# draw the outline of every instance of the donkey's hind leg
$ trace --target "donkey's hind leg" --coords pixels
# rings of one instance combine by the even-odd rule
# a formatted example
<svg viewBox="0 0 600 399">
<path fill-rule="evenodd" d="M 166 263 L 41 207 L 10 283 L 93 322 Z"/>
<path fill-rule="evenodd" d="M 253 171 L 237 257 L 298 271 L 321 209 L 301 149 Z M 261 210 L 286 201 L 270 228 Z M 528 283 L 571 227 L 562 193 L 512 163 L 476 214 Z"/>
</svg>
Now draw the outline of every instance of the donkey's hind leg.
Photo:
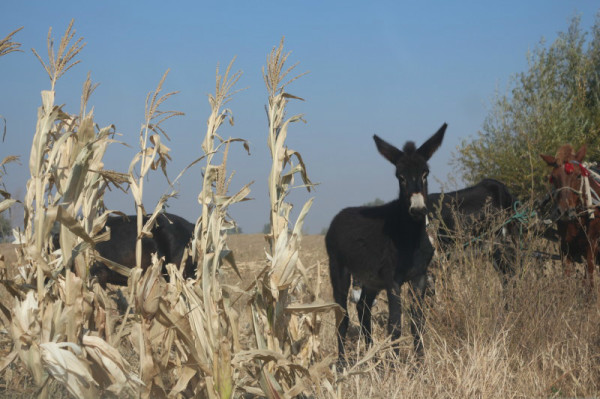
<svg viewBox="0 0 600 399">
<path fill-rule="evenodd" d="M 509 281 L 515 276 L 517 267 L 516 268 L 517 257 L 516 250 L 511 246 L 502 243 L 501 246 L 497 246 L 493 249 L 492 258 L 493 266 L 499 274 L 501 279 L 502 285 L 505 290 L 508 286 Z"/>
<path fill-rule="evenodd" d="M 372 307 L 378 291 L 363 287 L 361 293 L 360 298 L 356 305 L 359 321 L 360 321 L 362 334 L 364 335 L 367 347 L 371 346 L 372 340 L 372 320 L 371 322 L 372 314 Z"/>
<path fill-rule="evenodd" d="M 591 293 L 594 286 L 593 277 L 594 270 L 596 265 L 596 255 L 598 252 L 598 242 L 592 242 L 587 249 L 586 258 L 586 270 L 584 280 L 584 285 L 589 293 Z"/>
<path fill-rule="evenodd" d="M 338 334 L 337 338 L 338 344 L 338 362 L 343 362 L 345 353 L 344 344 L 344 339 L 347 332 L 349 321 L 347 310 L 347 303 L 348 293 L 350 286 L 351 276 L 348 270 L 340 265 L 335 258 L 330 257 L 330 275 L 333 291 L 334 300 L 343 310 L 343 314 L 341 318 L 336 314 L 336 323 L 338 330 Z"/>
<path fill-rule="evenodd" d="M 423 357 L 423 348 L 422 333 L 424 324 L 423 305 L 423 301 L 427 287 L 427 276 L 424 274 L 413 278 L 410 282 L 410 291 L 412 291 L 413 296 L 409 310 L 411 318 L 411 331 L 413 336 L 416 355 L 419 357 Z"/>
</svg>

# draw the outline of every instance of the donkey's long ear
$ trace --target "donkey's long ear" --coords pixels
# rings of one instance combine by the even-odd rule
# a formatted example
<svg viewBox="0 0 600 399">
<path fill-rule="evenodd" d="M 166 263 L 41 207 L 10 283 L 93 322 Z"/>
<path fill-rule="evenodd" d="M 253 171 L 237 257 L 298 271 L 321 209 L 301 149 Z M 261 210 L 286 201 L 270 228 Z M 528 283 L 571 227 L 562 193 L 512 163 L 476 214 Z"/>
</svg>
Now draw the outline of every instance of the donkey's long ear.
<svg viewBox="0 0 600 399">
<path fill-rule="evenodd" d="M 401 150 L 385 141 L 376 135 L 374 135 L 373 138 L 376 144 L 377 148 L 381 155 L 382 155 L 389 161 L 393 164 L 396 165 L 398 161 L 404 154 Z"/>
<path fill-rule="evenodd" d="M 439 148 L 441 144 L 447 127 L 447 123 L 444 123 L 435 134 L 428 139 L 425 143 L 420 146 L 417 152 L 427 160 L 432 156 L 435 151 Z"/>
<path fill-rule="evenodd" d="M 548 166 L 554 167 L 558 167 L 557 161 L 556 158 L 550 155 L 542 154 L 540 154 L 541 158 L 546 162 Z"/>
<path fill-rule="evenodd" d="M 582 145 L 575 155 L 575 159 L 579 162 L 582 162 L 586 154 L 586 144 Z"/>
</svg>

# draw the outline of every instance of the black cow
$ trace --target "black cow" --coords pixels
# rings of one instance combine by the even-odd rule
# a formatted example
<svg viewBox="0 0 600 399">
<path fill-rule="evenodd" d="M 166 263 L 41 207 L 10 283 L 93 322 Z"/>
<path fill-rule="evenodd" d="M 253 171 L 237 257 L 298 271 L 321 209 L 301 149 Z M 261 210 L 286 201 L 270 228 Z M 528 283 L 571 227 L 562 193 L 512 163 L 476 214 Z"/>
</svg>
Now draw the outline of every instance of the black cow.
<svg viewBox="0 0 600 399">
<path fill-rule="evenodd" d="M 394 340 L 400 337 L 401 317 L 400 286 L 409 281 L 418 300 L 423 298 L 426 282 L 426 272 L 434 251 L 426 232 L 426 219 L 427 177 L 429 170 L 427 162 L 442 142 L 447 125 L 443 124 L 441 128 L 418 149 L 413 142 L 407 142 L 402 151 L 374 135 L 377 150 L 395 166 L 400 192 L 398 200 L 379 206 L 346 208 L 336 215 L 331 224 L 325 239 L 329 260 L 331 281 L 335 301 L 346 311 L 348 292 L 352 276 L 360 280 L 364 288 L 357 306 L 362 329 L 368 346 L 371 342 L 371 307 L 378 292 L 384 288 L 387 292 L 389 307 L 388 331 Z M 422 325 L 421 304 L 414 304 L 411 308 L 413 319 L 412 330 L 417 354 L 423 353 L 420 332 Z M 342 320 L 338 320 L 338 364 L 344 364 L 344 341 L 349 321 L 345 311 Z"/>
<path fill-rule="evenodd" d="M 141 264 L 144 271 L 151 263 L 152 253 L 157 253 L 159 257 L 165 257 L 164 264 L 173 263 L 179 266 L 182 260 L 185 248 L 190 243 L 194 230 L 194 225 L 181 217 L 170 213 L 163 213 L 158 216 L 156 224 L 151 231 L 152 238 L 142 238 L 142 260 Z M 96 250 L 103 257 L 126 267 L 132 268 L 136 266 L 135 251 L 137 232 L 137 215 L 128 216 L 110 216 L 107 220 L 105 227 L 109 227 L 111 232 L 109 240 L 96 244 Z M 101 286 L 106 287 L 107 283 L 119 285 L 127 285 L 127 278 L 112 270 L 98 259 L 90 268 L 90 274 L 97 277 Z M 195 269 L 191 257 L 188 257 L 184 269 L 184 277 L 194 277 Z M 148 218 L 144 217 L 144 224 Z"/>
</svg>

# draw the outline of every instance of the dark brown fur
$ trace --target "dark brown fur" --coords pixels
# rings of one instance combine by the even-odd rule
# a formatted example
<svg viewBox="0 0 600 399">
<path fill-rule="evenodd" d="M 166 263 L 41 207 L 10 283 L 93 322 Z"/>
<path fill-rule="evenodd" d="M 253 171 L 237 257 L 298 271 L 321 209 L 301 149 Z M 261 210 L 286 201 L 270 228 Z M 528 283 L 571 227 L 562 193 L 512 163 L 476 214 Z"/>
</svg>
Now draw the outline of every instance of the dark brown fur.
<svg viewBox="0 0 600 399">
<path fill-rule="evenodd" d="M 586 147 L 582 146 L 575 154 L 573 147 L 567 144 L 559 148 L 555 157 L 548 155 L 540 154 L 544 161 L 553 168 L 550 176 L 557 215 L 557 226 L 560 239 L 560 248 L 566 275 L 572 272 L 574 261 L 581 262 L 584 258 L 587 266 L 583 284 L 590 288 L 593 286 L 593 275 L 595 266 L 599 261 L 600 219 L 600 212 L 597 206 L 588 210 L 581 193 L 582 169 L 580 165 L 586 155 Z M 589 180 L 591 190 L 600 193 L 600 186 L 590 175 Z M 572 172 L 568 172 L 565 167 L 567 163 L 573 164 Z M 592 218 L 590 212 L 595 216 Z"/>
</svg>

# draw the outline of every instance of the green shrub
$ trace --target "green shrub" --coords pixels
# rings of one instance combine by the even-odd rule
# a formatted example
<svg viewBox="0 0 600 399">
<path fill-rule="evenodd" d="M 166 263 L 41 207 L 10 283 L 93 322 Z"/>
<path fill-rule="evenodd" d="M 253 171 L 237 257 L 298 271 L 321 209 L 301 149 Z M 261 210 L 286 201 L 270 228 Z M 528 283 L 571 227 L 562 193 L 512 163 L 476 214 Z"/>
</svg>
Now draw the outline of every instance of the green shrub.
<svg viewBox="0 0 600 399">
<path fill-rule="evenodd" d="M 545 164 L 540 160 L 539 153 L 554 154 L 561 144 L 570 143 L 576 148 L 585 143 L 588 147 L 588 160 L 600 160 L 600 71 L 600 12 L 591 32 L 582 32 L 579 18 L 573 19 L 568 30 L 559 34 L 557 39 L 548 47 L 542 39 L 538 48 L 528 55 L 529 69 L 513 77 L 512 83 L 505 94 L 497 93 L 490 112 L 476 138 L 465 139 L 459 146 L 453 160 L 467 182 L 474 183 L 485 177 L 492 177 L 507 183 L 512 191 L 521 198 L 534 197 L 545 191 L 547 171 Z"/>
</svg>

